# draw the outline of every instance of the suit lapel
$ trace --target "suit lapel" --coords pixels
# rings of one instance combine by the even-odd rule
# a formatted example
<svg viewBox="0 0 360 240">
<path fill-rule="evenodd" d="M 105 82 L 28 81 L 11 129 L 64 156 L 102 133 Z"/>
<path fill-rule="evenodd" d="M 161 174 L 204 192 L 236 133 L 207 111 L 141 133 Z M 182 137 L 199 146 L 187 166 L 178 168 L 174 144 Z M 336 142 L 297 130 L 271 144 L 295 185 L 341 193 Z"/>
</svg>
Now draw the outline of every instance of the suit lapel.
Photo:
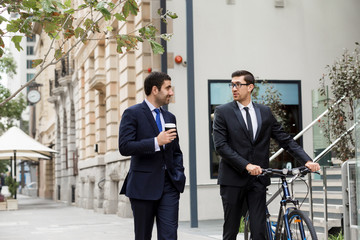
<svg viewBox="0 0 360 240">
<path fill-rule="evenodd" d="M 166 123 L 171 123 L 171 121 L 170 116 L 167 111 L 161 108 L 161 112 L 163 116 L 165 124 Z"/>
<path fill-rule="evenodd" d="M 240 123 L 240 125 L 244 131 L 246 135 L 249 139 L 249 140 L 251 139 L 250 136 L 249 132 L 247 128 L 244 120 L 240 110 L 237 103 L 235 102 L 237 101 L 233 101 L 233 109 L 237 118 Z"/>
<path fill-rule="evenodd" d="M 258 104 L 253 103 L 253 104 L 255 111 L 258 125 L 257 130 L 256 132 L 254 142 L 258 137 L 261 129 L 262 123 L 262 121 L 260 109 L 257 105 Z"/>
<path fill-rule="evenodd" d="M 144 113 L 145 116 L 147 117 L 148 121 L 151 125 L 153 129 L 155 134 L 157 135 L 159 134 L 159 130 L 156 124 L 156 122 L 150 109 L 146 103 L 147 102 L 143 101 L 142 106 Z"/>
</svg>

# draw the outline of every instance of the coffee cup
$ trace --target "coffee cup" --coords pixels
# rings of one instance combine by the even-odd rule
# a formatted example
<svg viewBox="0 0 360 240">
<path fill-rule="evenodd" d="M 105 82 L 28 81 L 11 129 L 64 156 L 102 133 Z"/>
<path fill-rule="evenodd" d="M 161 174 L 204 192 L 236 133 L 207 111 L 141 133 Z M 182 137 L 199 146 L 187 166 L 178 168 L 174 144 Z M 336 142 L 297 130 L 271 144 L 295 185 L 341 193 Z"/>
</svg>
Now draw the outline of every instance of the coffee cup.
<svg viewBox="0 0 360 240">
<path fill-rule="evenodd" d="M 176 124 L 174 123 L 165 123 L 164 128 L 165 126 L 165 131 L 167 131 L 171 129 L 176 129 Z"/>
</svg>

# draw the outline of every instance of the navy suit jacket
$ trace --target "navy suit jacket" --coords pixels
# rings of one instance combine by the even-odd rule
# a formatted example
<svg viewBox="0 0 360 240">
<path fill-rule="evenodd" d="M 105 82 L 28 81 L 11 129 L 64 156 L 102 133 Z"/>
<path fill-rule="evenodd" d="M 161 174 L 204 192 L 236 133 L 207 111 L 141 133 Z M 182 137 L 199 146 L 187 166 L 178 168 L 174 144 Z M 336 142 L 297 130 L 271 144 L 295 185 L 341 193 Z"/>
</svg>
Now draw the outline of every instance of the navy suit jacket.
<svg viewBox="0 0 360 240">
<path fill-rule="evenodd" d="M 173 184 L 179 192 L 183 192 L 185 184 L 185 179 L 183 163 L 183 156 L 179 144 L 179 138 L 177 137 L 170 143 L 165 145 L 165 147 L 161 147 L 161 151 L 155 152 L 154 138 L 159 134 L 159 131 L 152 113 L 145 101 L 135 105 L 125 110 L 121 120 L 119 131 L 119 150 L 122 155 L 127 156 L 131 156 L 130 168 L 123 185 L 120 194 L 124 194 L 130 198 L 146 200 L 159 200 L 163 192 L 165 177 L 165 169 L 166 169 Z M 165 123 L 176 123 L 176 119 L 174 115 L 163 109 L 161 110 Z"/>
<path fill-rule="evenodd" d="M 311 159 L 305 152 L 293 139 L 290 135 L 285 132 L 273 115 L 269 107 L 259 104 L 253 103 L 257 119 L 258 126 L 254 141 L 251 140 L 246 125 L 236 101 L 219 106 L 215 110 L 213 128 L 213 138 L 216 151 L 221 156 L 221 160 L 219 166 L 218 184 L 222 185 L 237 186 L 241 187 L 246 185 L 251 177 L 246 170 L 246 165 L 250 163 L 258 165 L 262 168 L 269 168 L 269 154 L 270 138 L 274 138 L 278 142 L 280 146 L 286 150 L 297 160 L 303 165 Z M 270 181 L 269 177 L 259 177 L 260 181 L 265 185 L 269 185 Z"/>
</svg>

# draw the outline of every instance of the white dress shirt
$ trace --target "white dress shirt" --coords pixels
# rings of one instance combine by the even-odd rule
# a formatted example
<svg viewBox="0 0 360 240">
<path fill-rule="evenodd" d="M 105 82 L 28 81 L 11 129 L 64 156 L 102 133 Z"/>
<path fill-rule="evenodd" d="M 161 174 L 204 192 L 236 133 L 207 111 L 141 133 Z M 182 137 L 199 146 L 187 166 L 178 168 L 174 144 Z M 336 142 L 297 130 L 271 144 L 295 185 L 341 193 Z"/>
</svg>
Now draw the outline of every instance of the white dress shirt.
<svg viewBox="0 0 360 240">
<path fill-rule="evenodd" d="M 155 107 L 154 107 L 145 97 L 145 101 L 146 103 L 150 109 L 153 115 L 155 122 L 156 120 L 156 112 L 153 110 L 157 108 Z M 162 126 L 162 132 L 164 129 L 165 122 L 162 114 L 161 107 L 160 108 L 160 118 Z M 157 137 L 154 137 L 155 149 L 155 151 L 160 151 L 160 147 L 157 140 Z"/>
<path fill-rule="evenodd" d="M 248 126 L 247 121 L 246 115 L 246 111 L 245 111 L 244 107 L 248 107 L 249 108 L 249 112 L 251 119 L 253 130 L 253 139 L 255 139 L 256 134 L 258 126 L 257 119 L 254 107 L 252 102 L 250 102 L 247 106 L 243 106 L 241 103 L 237 102 L 239 108 L 241 112 L 243 118 L 246 125 L 247 126 Z"/>
</svg>

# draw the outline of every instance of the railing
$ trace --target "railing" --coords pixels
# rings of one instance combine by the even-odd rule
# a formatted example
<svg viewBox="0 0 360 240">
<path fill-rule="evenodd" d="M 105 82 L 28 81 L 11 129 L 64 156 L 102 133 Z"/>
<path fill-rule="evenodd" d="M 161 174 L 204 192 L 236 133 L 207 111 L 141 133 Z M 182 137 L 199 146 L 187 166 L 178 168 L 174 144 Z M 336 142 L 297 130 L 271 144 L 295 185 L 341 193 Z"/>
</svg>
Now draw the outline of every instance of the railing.
<svg viewBox="0 0 360 240">
<path fill-rule="evenodd" d="M 314 120 L 306 127 L 293 138 L 295 140 L 297 140 L 299 138 L 308 130 L 314 125 L 324 116 L 335 106 L 341 102 L 345 99 L 345 96 L 343 96 L 337 101 L 329 108 L 327 109 L 320 115 Z M 270 161 L 274 160 L 275 158 L 281 154 L 284 150 L 285 149 L 281 148 L 274 154 L 270 157 Z"/>
<path fill-rule="evenodd" d="M 313 159 L 314 162 L 318 162 L 322 157 L 330 151 L 331 151 L 334 146 L 345 136 L 351 132 L 358 125 L 360 121 L 355 122 L 351 127 L 332 143 L 324 150 Z M 343 96 L 314 120 L 305 128 L 292 139 L 296 140 L 302 136 L 305 132 L 311 128 L 324 116 L 334 107 L 345 99 L 345 96 Z M 308 176 L 309 194 L 309 210 L 310 218 L 313 222 L 313 206 L 312 185 L 312 181 L 310 173 Z M 327 229 L 327 219 L 328 215 L 327 206 L 327 196 L 326 189 L 324 189 L 325 196 L 324 200 L 325 210 L 324 216 L 325 220 L 324 219 L 325 224 L 324 226 L 325 232 Z M 270 157 L 269 161 L 273 160 L 283 152 L 285 150 L 282 148 Z M 267 202 L 267 204 L 271 203 L 281 192 L 280 188 Z M 326 186 L 326 177 L 325 175 L 324 185 Z M 324 173 L 326 176 L 326 169 L 324 169 Z"/>
<path fill-rule="evenodd" d="M 55 69 L 54 72 L 54 80 L 49 80 L 50 82 L 50 96 L 54 95 L 53 94 L 53 89 L 56 88 L 60 87 L 59 79 L 60 79 L 63 77 L 72 75 L 74 71 L 74 66 L 73 61 L 70 61 L 69 59 L 69 55 L 61 60 L 61 65 L 60 67 Z"/>
</svg>

